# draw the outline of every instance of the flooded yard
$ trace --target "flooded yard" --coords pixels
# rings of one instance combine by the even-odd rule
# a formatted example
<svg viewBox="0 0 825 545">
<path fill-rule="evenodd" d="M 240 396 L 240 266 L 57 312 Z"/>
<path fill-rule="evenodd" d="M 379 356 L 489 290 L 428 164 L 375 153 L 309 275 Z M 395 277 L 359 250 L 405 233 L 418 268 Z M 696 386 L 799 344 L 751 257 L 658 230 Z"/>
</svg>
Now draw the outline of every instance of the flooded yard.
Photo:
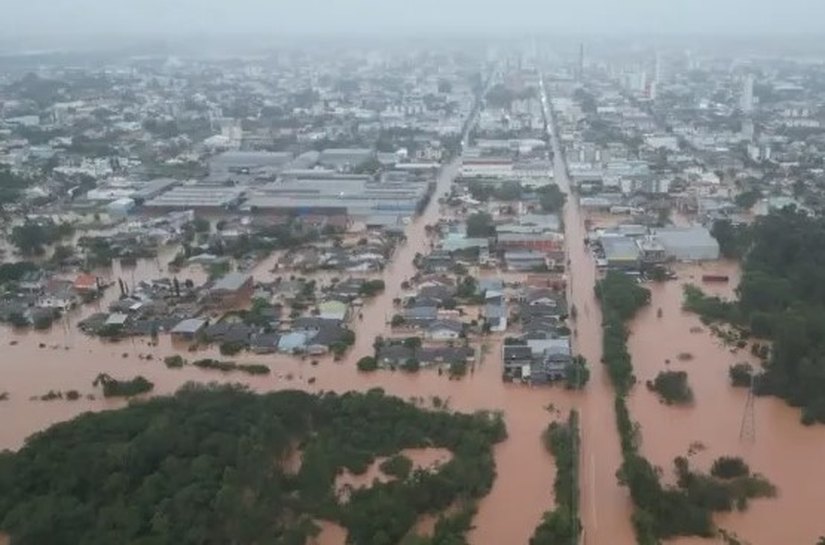
<svg viewBox="0 0 825 545">
<path fill-rule="evenodd" d="M 552 481 L 554 476 L 553 461 L 541 445 L 541 433 L 553 417 L 544 408 L 551 403 L 563 412 L 587 398 L 586 394 L 568 392 L 560 388 L 530 388 L 501 381 L 500 340 L 491 337 L 489 351 L 475 369 L 459 381 L 429 370 L 413 374 L 385 371 L 367 374 L 359 373 L 354 363 L 361 357 L 372 353 L 375 335 L 388 334 L 394 299 L 402 293 L 401 283 L 416 274 L 412 262 L 416 253 L 426 253 L 430 244 L 424 225 L 436 223 L 440 213 L 437 199 L 448 191 L 458 166 L 452 162 L 441 174 L 436 192 L 428 209 L 407 228 L 407 242 L 401 244 L 384 272 L 386 291 L 364 304 L 362 320 L 353 321 L 357 337 L 346 358 L 336 363 L 329 357 L 319 358 L 317 365 L 293 356 L 241 354 L 233 358 L 239 362 L 264 363 L 272 369 L 271 375 L 253 376 L 202 370 L 189 366 L 179 369 L 167 369 L 162 358 L 178 353 L 189 359 L 193 356 L 174 347 L 168 336 L 160 336 L 156 345 L 140 337 L 113 344 L 83 335 L 75 326 L 82 315 L 96 311 L 89 307 L 46 332 L 19 333 L 6 328 L 0 329 L 0 342 L 5 354 L 0 360 L 0 391 L 9 391 L 10 399 L 0 403 L 0 448 L 18 449 L 29 434 L 87 411 L 104 410 L 125 406 L 125 400 L 106 400 L 91 384 L 98 373 L 105 372 L 118 379 L 143 375 L 155 384 L 153 395 L 170 394 L 188 381 L 242 383 L 259 392 L 287 389 L 301 389 L 309 392 L 364 390 L 377 387 L 404 399 L 443 399 L 450 409 L 461 411 L 489 410 L 502 412 L 508 428 L 508 440 L 495 447 L 497 478 L 490 494 L 481 501 L 470 540 L 475 545 L 495 545 L 527 542 L 543 512 L 553 507 Z M 111 278 L 122 277 L 130 283 L 166 275 L 164 259 L 142 262 L 132 271 L 116 267 L 109 273 Z M 326 522 L 316 542 L 323 545 L 344 543 L 345 531 Z M 50 390 L 73 390 L 83 394 L 80 400 L 29 401 L 30 396 L 41 396 Z M 602 431 L 592 434 L 593 448 L 599 451 L 600 437 L 614 429 L 611 419 L 603 419 Z M 256 280 L 272 280 L 268 262 L 255 269 Z M 195 356 L 221 358 L 216 347 L 200 350 Z M 117 297 L 116 288 L 110 288 L 100 306 Z M 197 268 L 179 273 L 181 279 L 203 273 Z M 615 479 L 601 481 L 611 486 Z M 603 517 L 611 516 L 605 508 Z"/>
</svg>

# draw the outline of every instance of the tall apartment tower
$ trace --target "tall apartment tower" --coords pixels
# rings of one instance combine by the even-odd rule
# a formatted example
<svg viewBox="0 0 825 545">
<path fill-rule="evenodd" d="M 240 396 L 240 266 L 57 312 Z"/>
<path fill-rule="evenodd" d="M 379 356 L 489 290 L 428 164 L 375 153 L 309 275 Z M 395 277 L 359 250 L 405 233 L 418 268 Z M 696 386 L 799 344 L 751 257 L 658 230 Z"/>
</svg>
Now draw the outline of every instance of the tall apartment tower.
<svg viewBox="0 0 825 545">
<path fill-rule="evenodd" d="M 740 108 L 745 113 L 750 113 L 754 110 L 753 95 L 754 80 L 753 75 L 749 74 L 744 78 L 740 99 Z"/>
<path fill-rule="evenodd" d="M 583 80 L 584 62 L 584 44 L 580 42 L 579 47 L 579 51 L 576 78 L 579 82 Z"/>
</svg>

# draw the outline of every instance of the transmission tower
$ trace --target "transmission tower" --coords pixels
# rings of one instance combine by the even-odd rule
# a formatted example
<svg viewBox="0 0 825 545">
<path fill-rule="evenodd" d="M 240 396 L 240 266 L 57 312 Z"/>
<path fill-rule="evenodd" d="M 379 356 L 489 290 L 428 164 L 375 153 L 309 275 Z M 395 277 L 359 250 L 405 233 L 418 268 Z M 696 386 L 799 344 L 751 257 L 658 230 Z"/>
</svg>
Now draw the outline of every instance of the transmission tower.
<svg viewBox="0 0 825 545">
<path fill-rule="evenodd" d="M 755 400 L 754 391 L 754 387 L 755 377 L 751 377 L 751 383 L 748 392 L 740 428 L 740 441 L 746 440 L 750 442 L 755 442 L 756 436 L 756 428 L 754 404 Z"/>
</svg>

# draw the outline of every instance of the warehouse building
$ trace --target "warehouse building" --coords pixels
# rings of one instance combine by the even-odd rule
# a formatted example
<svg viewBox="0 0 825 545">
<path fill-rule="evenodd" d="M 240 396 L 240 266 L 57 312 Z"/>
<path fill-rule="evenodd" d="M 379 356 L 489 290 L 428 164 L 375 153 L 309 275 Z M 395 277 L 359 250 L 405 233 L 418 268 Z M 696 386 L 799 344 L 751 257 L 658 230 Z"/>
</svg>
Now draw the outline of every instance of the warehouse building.
<svg viewBox="0 0 825 545">
<path fill-rule="evenodd" d="M 706 228 L 699 226 L 677 227 L 657 229 L 654 234 L 656 238 L 661 244 L 668 258 L 680 261 L 696 261 L 715 260 L 719 258 L 720 254 L 719 244 Z"/>
</svg>

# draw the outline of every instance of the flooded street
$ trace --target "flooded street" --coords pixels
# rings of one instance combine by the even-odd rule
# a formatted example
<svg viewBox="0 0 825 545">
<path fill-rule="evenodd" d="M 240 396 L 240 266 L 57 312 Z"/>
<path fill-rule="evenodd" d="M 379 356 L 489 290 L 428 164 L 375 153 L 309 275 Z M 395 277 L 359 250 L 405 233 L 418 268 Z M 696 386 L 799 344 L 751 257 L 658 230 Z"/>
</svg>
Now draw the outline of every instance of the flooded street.
<svg viewBox="0 0 825 545">
<path fill-rule="evenodd" d="M 166 369 L 162 359 L 177 352 L 192 360 L 195 356 L 220 358 L 217 348 L 204 349 L 193 355 L 173 347 L 169 337 L 161 334 L 157 346 L 149 346 L 148 339 L 138 338 L 110 344 L 84 335 L 75 326 L 81 316 L 96 311 L 90 307 L 70 317 L 66 325 L 56 325 L 51 331 L 18 333 L 4 327 L 0 332 L 0 343 L 6 355 L 0 361 L 0 391 L 8 391 L 11 399 L 0 403 L 0 448 L 18 449 L 27 435 L 86 411 L 111 409 L 125 405 L 124 400 L 106 400 L 90 385 L 98 373 L 105 372 L 116 378 L 130 378 L 140 373 L 155 384 L 154 395 L 169 394 L 188 381 L 242 382 L 258 392 L 286 389 L 342 392 L 380 387 L 395 396 L 429 402 L 437 395 L 453 410 L 470 411 L 483 409 L 503 412 L 510 438 L 495 447 L 497 478 L 490 494 L 481 501 L 470 539 L 474 545 L 500 545 L 504 543 L 526 543 L 544 512 L 553 506 L 553 460 L 541 444 L 541 433 L 553 418 L 564 418 L 568 409 L 586 399 L 587 394 L 574 394 L 559 388 L 532 388 L 502 382 L 500 357 L 502 337 L 489 336 L 486 358 L 463 379 L 453 381 L 430 370 L 414 374 L 386 371 L 362 375 L 354 365 L 361 356 L 372 354 L 374 336 L 390 332 L 387 321 L 393 312 L 393 301 L 401 292 L 401 283 L 415 273 L 412 263 L 415 254 L 430 249 L 425 225 L 436 223 L 441 214 L 437 199 L 447 193 L 459 167 L 457 161 L 445 166 L 428 209 L 407 228 L 407 242 L 400 245 L 383 275 L 387 290 L 365 304 L 362 319 L 353 323 L 357 334 L 355 345 L 344 361 L 334 363 L 330 357 L 320 358 L 317 367 L 310 361 L 284 355 L 240 355 L 234 358 L 241 362 L 261 362 L 270 366 L 273 374 L 255 377 L 202 370 L 188 366 L 181 369 Z M 135 281 L 166 275 L 164 259 L 141 263 L 134 271 Z M 28 398 L 43 395 L 51 389 L 94 394 L 96 399 L 32 401 Z M 325 523 L 317 544 L 335 545 L 343 542 L 341 529 Z M 604 417 L 595 436 L 614 433 L 612 417 Z M 256 280 L 267 281 L 276 276 L 264 266 L 255 269 Z M 180 279 L 196 276 L 203 273 L 197 268 L 178 273 Z M 132 272 L 113 269 L 111 277 L 122 276 L 131 283 Z M 116 288 L 110 288 L 100 308 L 117 295 Z M 552 414 L 545 409 L 551 403 L 560 412 Z M 601 479 L 600 483 L 615 483 L 611 470 L 610 479 Z M 606 510 L 599 514 L 606 520 L 612 515 Z"/>
<path fill-rule="evenodd" d="M 716 515 L 716 524 L 751 545 L 815 544 L 819 536 L 825 535 L 825 523 L 820 515 L 825 504 L 825 464 L 825 430 L 820 426 L 802 427 L 799 410 L 774 397 L 755 398 L 753 417 L 753 440 L 747 432 L 740 438 L 748 391 L 730 386 L 728 366 L 745 361 L 760 367 L 748 348 L 732 353 L 695 315 L 682 311 L 683 285 L 693 283 L 709 294 L 732 298 L 741 274 L 736 262 L 722 261 L 703 264 L 678 264 L 674 268 L 679 280 L 662 283 L 648 283 L 653 299 L 629 325 L 631 332 L 628 344 L 638 382 L 627 401 L 633 419 L 641 425 L 643 455 L 663 469 L 663 480 L 673 483 L 673 458 L 695 452 L 689 458 L 696 468 L 708 471 L 713 460 L 722 455 L 741 456 L 755 472 L 764 474 L 778 489 L 778 497 L 750 502 L 747 511 Z M 632 505 L 626 491 L 616 483 L 615 472 L 622 460 L 614 421 L 613 390 L 603 365 L 591 365 L 591 380 L 579 407 L 582 414 L 582 517 L 586 543 L 635 544 L 631 521 Z M 578 310 L 576 349 L 592 363 L 598 362 L 601 346 L 600 312 L 592 290 L 596 273 L 592 258 L 583 242 L 586 233 L 581 210 L 568 204 L 565 219 L 570 262 L 571 300 Z M 689 407 L 666 406 L 659 399 L 643 385 L 665 369 L 685 370 L 696 401 Z M 728 283 L 702 283 L 702 274 L 729 275 Z M 712 542 L 696 538 L 679 538 L 668 543 L 690 545 Z M 567 181 L 564 171 L 557 166 L 557 178 L 564 189 Z M 682 226 L 688 221 L 677 213 L 673 219 Z M 556 157 L 560 156 L 559 146 L 554 142 Z"/>
<path fill-rule="evenodd" d="M 741 456 L 755 472 L 763 473 L 779 489 L 777 498 L 752 501 L 745 512 L 722 515 L 714 518 L 719 526 L 733 532 L 752 545 L 770 545 L 780 543 L 814 544 L 819 536 L 825 534 L 825 523 L 820 516 L 825 505 L 825 489 L 817 484 L 825 482 L 825 433 L 821 426 L 803 427 L 799 421 L 799 410 L 790 407 L 778 398 L 756 397 L 754 407 L 754 438 L 740 436 L 748 390 L 730 386 L 728 367 L 738 362 L 748 361 L 758 368 L 758 362 L 747 349 L 733 353 L 701 323 L 696 315 L 681 310 L 682 286 L 686 283 L 693 283 L 710 293 L 728 297 L 738 282 L 738 271 L 733 263 L 685 265 L 676 268 L 679 281 L 648 285 L 652 292 L 651 305 L 643 309 L 632 323 L 629 345 L 639 383 L 628 400 L 632 416 L 642 425 L 642 452 L 653 462 L 665 470 L 665 478 L 672 481 L 672 461 L 674 457 L 687 454 L 690 444 L 698 441 L 705 447 L 690 458 L 697 468 L 708 470 L 713 459 L 722 455 Z M 647 390 L 642 384 L 667 368 L 686 371 L 696 400 L 691 407 L 675 407 L 661 404 L 654 393 Z M 711 271 L 723 271 L 732 275 L 731 284 L 702 284 L 701 274 Z M 691 353 L 692 359 L 683 362 L 676 358 L 679 353 Z M 668 339 L 668 342 L 651 342 L 652 339 Z M 682 540 L 677 543 L 695 543 L 695 540 Z M 658 308 L 662 308 L 662 318 L 657 317 Z"/>
<path fill-rule="evenodd" d="M 568 197 L 564 218 L 565 231 L 569 262 L 568 282 L 569 302 L 577 308 L 578 317 L 572 326 L 576 334 L 573 339 L 574 352 L 583 355 L 589 363 L 591 378 L 575 407 L 580 411 L 581 425 L 580 485 L 581 489 L 580 514 L 584 530 L 582 542 L 591 545 L 609 543 L 617 545 L 632 545 L 636 541 L 631 522 L 633 506 L 626 489 L 617 484 L 616 473 L 621 464 L 621 451 L 614 413 L 614 390 L 604 365 L 600 364 L 602 349 L 601 311 L 594 292 L 596 277 L 595 263 L 585 243 L 586 232 L 583 214 L 571 192 L 557 135 L 551 132 L 555 162 L 555 180 Z"/>
</svg>

